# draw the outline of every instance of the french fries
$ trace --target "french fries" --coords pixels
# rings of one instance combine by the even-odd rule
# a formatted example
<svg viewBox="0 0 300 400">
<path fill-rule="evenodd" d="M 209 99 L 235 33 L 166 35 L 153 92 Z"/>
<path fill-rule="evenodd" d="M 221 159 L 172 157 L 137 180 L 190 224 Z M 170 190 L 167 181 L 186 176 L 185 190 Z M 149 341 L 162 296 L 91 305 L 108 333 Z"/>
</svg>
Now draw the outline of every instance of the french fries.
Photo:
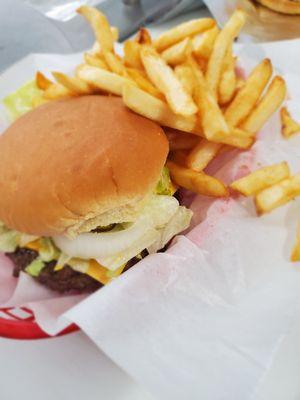
<svg viewBox="0 0 300 400">
<path fill-rule="evenodd" d="M 58 72 L 52 72 L 52 74 L 58 83 L 60 84 L 75 95 L 82 95 L 91 94 L 93 90 L 92 90 L 91 86 L 84 81 L 77 77 L 69 77 L 68 75 Z"/>
<path fill-rule="evenodd" d="M 135 41 L 139 43 L 140 44 L 151 45 L 152 43 L 152 39 L 150 33 L 147 28 L 141 27 L 135 39 Z"/>
<path fill-rule="evenodd" d="M 194 147 L 188 154 L 186 157 L 185 165 L 189 168 L 196 171 L 200 171 L 204 170 L 207 166 L 219 152 L 222 146 L 222 144 L 210 142 L 205 139 L 202 139 L 199 144 Z"/>
<path fill-rule="evenodd" d="M 124 62 L 125 66 L 139 69 L 143 70 L 143 65 L 140 57 L 141 45 L 135 41 L 131 40 L 127 40 L 124 44 L 123 51 L 124 49 Z"/>
<path fill-rule="evenodd" d="M 107 70 L 109 69 L 106 63 L 103 59 L 103 58 L 93 55 L 89 54 L 90 53 L 85 53 L 84 55 L 84 59 L 86 63 L 87 64 L 94 67 L 101 68 Z"/>
<path fill-rule="evenodd" d="M 126 67 L 123 64 L 121 59 L 116 55 L 112 52 L 108 51 L 103 51 L 103 57 L 110 70 L 115 73 L 121 76 L 125 76 L 127 75 L 126 71 Z"/>
<path fill-rule="evenodd" d="M 220 31 L 218 27 L 214 25 L 214 27 L 208 30 L 202 34 L 198 35 L 193 38 L 193 52 L 199 62 L 199 60 L 203 59 L 207 61 L 210 57 L 212 52 L 215 41 Z"/>
<path fill-rule="evenodd" d="M 135 81 L 138 87 L 150 94 L 162 100 L 164 100 L 164 96 L 149 80 L 146 75 L 141 70 L 133 68 L 127 68 L 126 71 L 127 71 L 127 75 Z"/>
<path fill-rule="evenodd" d="M 189 150 L 193 148 L 199 143 L 201 139 L 198 136 L 174 129 L 166 127 L 164 129 L 165 133 L 168 138 L 170 151 L 185 150 Z"/>
<path fill-rule="evenodd" d="M 77 95 L 73 92 L 69 90 L 64 86 L 60 84 L 56 83 L 54 83 L 46 89 L 43 94 L 43 97 L 48 100 L 55 100 L 63 98 L 73 97 Z"/>
<path fill-rule="evenodd" d="M 86 65 L 83 65 L 77 72 L 77 76 L 83 81 L 92 86 L 102 90 L 102 91 L 120 96 L 122 96 L 122 89 L 125 84 L 128 83 L 131 85 L 135 84 L 133 82 L 126 78 L 118 75 L 112 72 L 107 71 L 103 69 L 98 68 Z"/>
<path fill-rule="evenodd" d="M 222 31 L 220 32 L 215 41 L 211 56 L 208 63 L 206 74 L 206 79 L 208 86 L 216 99 L 218 95 L 218 89 L 223 68 L 225 55 L 229 47 L 233 42 L 233 40 L 237 37 L 245 23 L 245 13 L 240 10 L 236 10 L 227 23 Z"/>
<path fill-rule="evenodd" d="M 192 43 L 191 39 L 187 37 L 180 42 L 168 48 L 161 53 L 161 57 L 165 60 L 166 63 L 172 66 L 175 66 L 181 64 L 186 60 L 186 56 L 192 51 Z"/>
<path fill-rule="evenodd" d="M 284 80 L 281 76 L 276 76 L 272 81 L 265 94 L 258 103 L 252 112 L 246 120 L 242 125 L 242 129 L 243 129 L 252 134 L 256 134 L 270 117 L 280 106 L 283 102 L 285 98 L 286 94 L 286 85 Z"/>
<path fill-rule="evenodd" d="M 54 83 L 50 80 L 44 75 L 39 71 L 36 74 L 35 78 L 37 87 L 42 90 L 45 90 L 49 88 L 49 87 Z"/>
<path fill-rule="evenodd" d="M 153 44 L 155 49 L 160 52 L 173 45 L 179 42 L 187 37 L 197 35 L 195 34 L 201 33 L 215 26 L 215 21 L 210 18 L 205 18 L 201 19 L 197 19 L 185 22 L 165 32 L 160 36 L 154 40 Z"/>
<path fill-rule="evenodd" d="M 174 113 L 184 116 L 190 116 L 196 114 L 197 108 L 192 98 L 185 90 L 173 71 L 157 53 L 151 47 L 146 46 L 141 49 L 141 58 L 148 76 L 154 85 L 161 90 Z"/>
<path fill-rule="evenodd" d="M 233 100 L 227 108 L 225 112 L 225 117 L 228 123 L 232 126 L 238 126 L 250 113 L 255 106 L 269 81 L 273 72 L 272 65 L 269 59 L 265 59 L 256 67 L 254 69 L 246 81 L 243 86 L 238 92 Z"/>
<path fill-rule="evenodd" d="M 182 65 L 177 65 L 174 70 L 175 74 L 179 80 L 186 91 L 188 93 L 192 96 L 193 96 L 196 82 L 195 81 L 194 75 L 192 70 L 189 65 L 185 64 L 180 64 Z"/>
<path fill-rule="evenodd" d="M 300 133 L 300 124 L 295 121 L 291 116 L 289 112 L 286 107 L 283 107 L 280 112 L 282 128 L 282 134 L 285 138 L 289 138 L 294 135 Z"/>
<path fill-rule="evenodd" d="M 123 86 L 123 98 L 124 104 L 134 112 L 157 122 L 164 126 L 170 127 L 176 129 L 187 132 L 192 132 L 195 130 L 196 122 L 196 117 L 194 116 L 185 117 L 180 115 L 174 114 L 167 104 L 146 92 L 131 84 L 127 84 Z"/>
<path fill-rule="evenodd" d="M 230 45 L 227 51 L 225 58 L 224 67 L 221 78 L 219 86 L 219 92 L 218 96 L 220 105 L 225 105 L 229 103 L 232 99 L 235 93 L 236 89 L 236 81 L 235 64 L 235 60 L 232 53 L 232 45 Z"/>
<path fill-rule="evenodd" d="M 100 45 L 102 51 L 114 52 L 114 36 L 112 32 L 108 21 L 105 15 L 95 8 L 87 6 L 82 6 L 76 11 L 82 15 L 88 20 L 92 27 L 94 31 L 97 40 Z"/>
<path fill-rule="evenodd" d="M 294 176 L 283 180 L 277 184 L 265 189 L 259 193 L 257 195 L 255 199 L 256 208 L 259 215 L 270 212 L 274 209 L 287 203 L 291 200 L 300 195 L 300 173 Z"/>
<path fill-rule="evenodd" d="M 179 165 L 171 161 L 167 161 L 167 167 L 169 168 L 170 172 L 171 179 L 178 185 L 199 194 L 207 196 L 218 197 L 227 197 L 229 193 L 227 188 L 221 181 L 214 177 L 208 175 L 203 172 L 197 172 Z"/>
<path fill-rule="evenodd" d="M 297 231 L 296 242 L 293 248 L 292 253 L 289 261 L 296 262 L 300 261 L 300 225 L 299 223 Z"/>
<path fill-rule="evenodd" d="M 255 195 L 263 190 L 280 182 L 290 177 L 290 170 L 288 164 L 285 162 L 281 162 L 281 163 L 274 165 L 261 168 L 250 174 L 242 178 L 237 180 L 229 185 L 233 190 L 237 191 L 245 196 L 250 196 Z"/>
</svg>

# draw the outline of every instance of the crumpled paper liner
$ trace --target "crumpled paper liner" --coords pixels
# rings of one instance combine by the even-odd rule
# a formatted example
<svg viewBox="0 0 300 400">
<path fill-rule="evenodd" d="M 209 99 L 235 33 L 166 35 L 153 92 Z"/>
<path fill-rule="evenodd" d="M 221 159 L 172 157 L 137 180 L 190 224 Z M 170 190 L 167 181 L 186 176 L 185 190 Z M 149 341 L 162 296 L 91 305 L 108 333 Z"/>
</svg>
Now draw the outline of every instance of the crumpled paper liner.
<svg viewBox="0 0 300 400">
<path fill-rule="evenodd" d="M 0 270 L 0 300 L 8 305 L 25 305 L 33 310 L 40 327 L 53 336 L 72 322 L 76 323 L 108 356 L 159 399 L 250 399 L 261 383 L 276 351 L 299 315 L 300 274 L 296 266 L 289 262 L 289 255 L 294 239 L 300 206 L 298 200 L 263 217 L 256 216 L 252 200 L 239 197 L 216 200 L 199 196 L 186 199 L 195 213 L 192 228 L 185 236 L 178 237 L 167 252 L 149 256 L 110 284 L 89 296 L 70 296 L 58 295 L 39 285 L 24 273 L 18 281 L 10 276 L 11 266 L 3 259 Z M 209 167 L 210 171 L 228 182 L 260 166 L 284 160 L 289 161 L 294 173 L 299 171 L 300 139 L 296 137 L 288 141 L 281 139 L 279 117 L 277 113 L 263 129 L 255 146 L 249 152 L 231 154 L 226 153 Z M 287 44 L 239 47 L 238 52 L 243 55 L 243 64 L 249 67 L 266 55 L 278 60 L 278 64 L 290 86 L 290 101 L 295 102 L 300 99 L 300 78 L 292 73 L 298 56 L 295 51 L 300 42 L 291 42 Z M 0 79 L 0 93 L 4 95 L 12 84 L 18 84 L 32 76 L 37 68 L 43 71 L 60 69 L 67 71 L 78 57 L 46 56 L 35 55 L 16 65 Z"/>
</svg>

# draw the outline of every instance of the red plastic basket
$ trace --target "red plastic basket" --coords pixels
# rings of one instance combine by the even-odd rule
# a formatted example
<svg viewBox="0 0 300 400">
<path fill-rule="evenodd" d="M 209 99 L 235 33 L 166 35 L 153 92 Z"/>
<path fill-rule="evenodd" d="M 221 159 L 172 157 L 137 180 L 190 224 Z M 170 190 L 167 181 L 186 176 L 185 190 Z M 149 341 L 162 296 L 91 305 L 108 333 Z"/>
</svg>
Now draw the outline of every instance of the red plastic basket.
<svg viewBox="0 0 300 400">
<path fill-rule="evenodd" d="M 50 338 L 38 325 L 35 321 L 34 316 L 31 310 L 21 307 L 23 308 L 0 308 L 0 337 L 4 337 L 14 339 L 37 339 Z M 58 336 L 64 335 L 73 332 L 77 331 L 79 329 L 74 323 L 60 333 Z"/>
</svg>

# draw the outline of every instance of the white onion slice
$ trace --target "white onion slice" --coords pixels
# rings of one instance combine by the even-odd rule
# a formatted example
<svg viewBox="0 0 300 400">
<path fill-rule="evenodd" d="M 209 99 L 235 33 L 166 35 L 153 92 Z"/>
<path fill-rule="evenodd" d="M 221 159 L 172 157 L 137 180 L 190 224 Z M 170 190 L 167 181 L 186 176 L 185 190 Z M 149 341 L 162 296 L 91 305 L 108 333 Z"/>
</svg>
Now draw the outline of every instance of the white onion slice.
<svg viewBox="0 0 300 400">
<path fill-rule="evenodd" d="M 92 233 L 84 233 L 79 235 L 74 239 L 70 239 L 64 236 L 55 236 L 53 239 L 57 247 L 65 253 L 70 256 L 84 259 L 108 257 L 118 253 L 122 252 L 128 248 L 141 237 L 143 236 L 148 229 L 152 227 L 152 222 L 147 218 L 142 217 L 127 229 L 116 232 Z"/>
</svg>

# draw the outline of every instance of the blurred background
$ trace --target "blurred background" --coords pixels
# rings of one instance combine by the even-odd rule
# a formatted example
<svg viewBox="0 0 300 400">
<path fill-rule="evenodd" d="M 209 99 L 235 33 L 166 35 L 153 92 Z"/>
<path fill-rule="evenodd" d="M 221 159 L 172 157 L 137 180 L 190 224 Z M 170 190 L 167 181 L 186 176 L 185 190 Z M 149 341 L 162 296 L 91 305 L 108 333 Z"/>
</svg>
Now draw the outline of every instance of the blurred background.
<svg viewBox="0 0 300 400">
<path fill-rule="evenodd" d="M 240 39 L 242 41 L 267 41 L 288 39 L 300 37 L 300 15 L 284 15 L 270 10 L 260 5 L 254 0 L 95 0 L 0 0 L 0 72 L 4 70 L 18 60 L 30 53 L 66 53 L 83 51 L 93 45 L 93 35 L 83 18 L 76 15 L 76 10 L 80 5 L 85 4 L 98 7 L 108 16 L 111 24 L 119 28 L 121 41 L 133 34 L 140 26 L 149 25 L 155 30 L 155 26 L 168 26 L 175 17 L 177 23 L 192 18 L 196 18 L 212 14 L 222 26 L 236 7 L 240 7 L 247 11 L 248 22 Z"/>
</svg>

